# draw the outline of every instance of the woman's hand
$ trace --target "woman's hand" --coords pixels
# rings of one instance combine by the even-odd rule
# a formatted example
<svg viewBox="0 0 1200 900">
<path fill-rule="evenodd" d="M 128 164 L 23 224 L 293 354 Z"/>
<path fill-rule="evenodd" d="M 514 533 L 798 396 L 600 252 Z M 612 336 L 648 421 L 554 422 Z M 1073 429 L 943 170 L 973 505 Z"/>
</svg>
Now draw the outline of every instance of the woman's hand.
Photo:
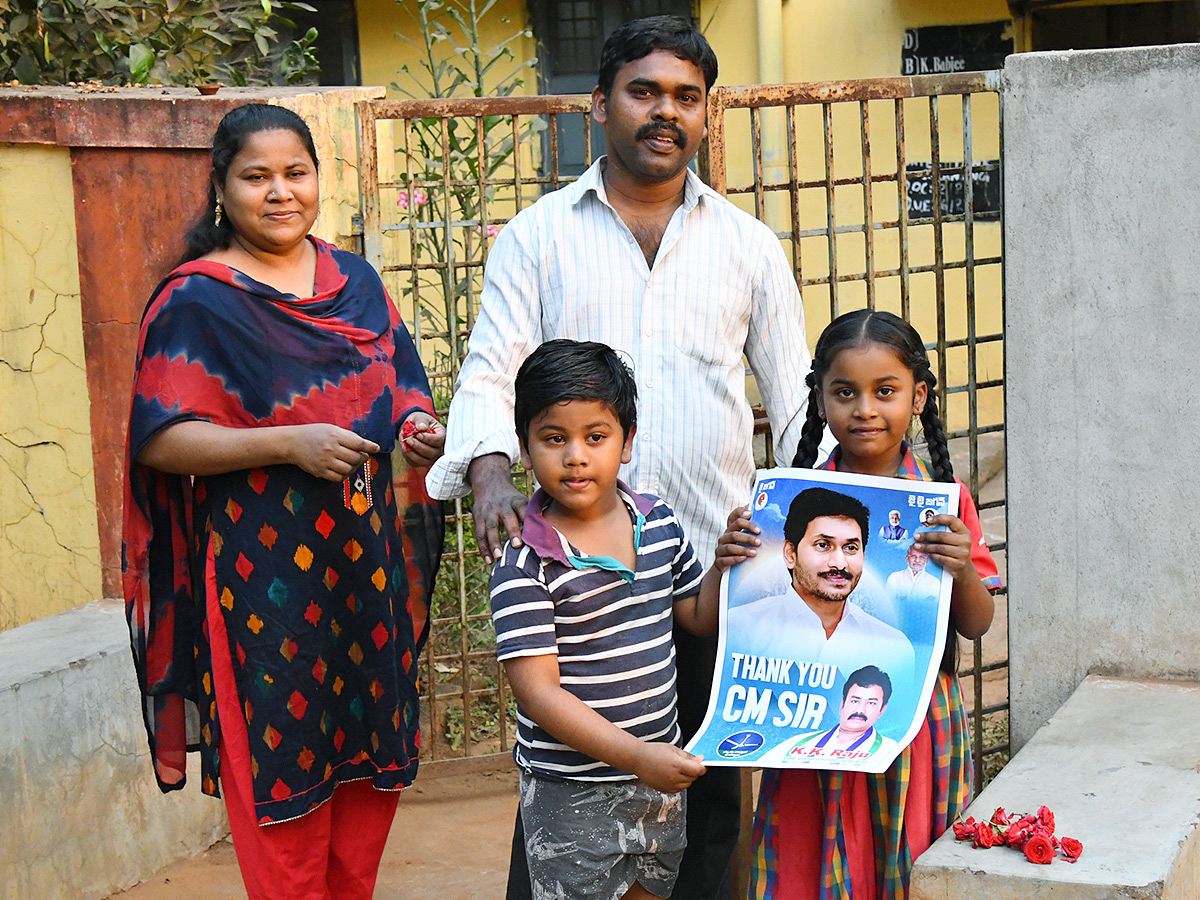
<svg viewBox="0 0 1200 900">
<path fill-rule="evenodd" d="M 410 414 L 401 425 L 401 447 L 404 458 L 410 466 L 421 468 L 430 467 L 443 453 L 446 436 L 445 427 L 435 418 L 423 411 L 418 410 Z"/>
<path fill-rule="evenodd" d="M 757 536 L 762 530 L 750 520 L 750 511 L 747 505 L 734 510 L 729 514 L 726 530 L 719 539 L 715 553 L 714 568 L 719 572 L 727 571 L 735 564 L 749 558 L 756 556 L 756 548 L 761 545 L 761 540 Z"/>
<path fill-rule="evenodd" d="M 332 481 L 342 481 L 352 472 L 366 462 L 368 455 L 378 453 L 380 449 L 379 445 L 350 431 L 331 424 L 317 423 L 286 427 L 289 433 L 286 437 L 289 461 L 313 476 Z"/>
</svg>

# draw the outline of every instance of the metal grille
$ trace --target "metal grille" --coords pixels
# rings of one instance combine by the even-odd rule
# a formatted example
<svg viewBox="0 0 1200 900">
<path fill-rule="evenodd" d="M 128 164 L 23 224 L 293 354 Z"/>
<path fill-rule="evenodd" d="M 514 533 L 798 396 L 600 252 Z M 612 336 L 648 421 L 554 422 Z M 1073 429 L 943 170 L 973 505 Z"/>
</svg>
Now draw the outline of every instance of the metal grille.
<svg viewBox="0 0 1200 900">
<path fill-rule="evenodd" d="M 803 297 L 810 341 L 837 315 L 861 307 L 887 309 L 912 322 L 926 340 L 938 381 L 938 398 L 957 471 L 978 502 L 986 535 L 1003 573 L 1005 538 L 1003 466 L 1003 304 L 1000 208 L 1001 111 L 1000 72 L 713 89 L 709 101 L 708 183 L 774 227 L 789 252 Z M 1008 758 L 1006 594 L 997 597 L 996 625 L 983 641 L 963 642 L 961 674 L 972 714 L 975 771 L 991 775 Z"/>
<path fill-rule="evenodd" d="M 711 185 L 773 226 L 791 256 L 804 301 L 810 340 L 840 312 L 865 306 L 892 310 L 913 322 L 929 342 L 956 469 L 979 501 L 986 534 L 1003 571 L 1004 529 L 1003 468 L 1002 293 L 999 209 L 1000 103 L 998 72 L 834 83 L 715 88 L 709 96 L 709 138 L 698 164 Z M 398 302 L 430 373 L 439 412 L 445 414 L 479 304 L 483 266 L 494 231 L 541 194 L 566 182 L 557 165 L 560 135 L 575 128 L 590 147 L 589 98 L 582 95 L 490 99 L 370 101 L 358 104 L 364 249 Z M 432 636 L 422 664 L 424 755 L 437 768 L 504 766 L 510 746 L 514 707 L 495 660 L 484 565 L 475 547 L 468 498 L 450 507 L 447 548 L 431 613 Z M 1006 613 L 1002 597 L 990 639 L 963 646 L 963 674 L 973 718 L 977 772 L 999 767 L 1008 752 Z M 769 436 L 761 443 L 762 464 L 773 464 Z M 747 392 L 753 403 L 758 391 L 748 374 Z"/>
</svg>

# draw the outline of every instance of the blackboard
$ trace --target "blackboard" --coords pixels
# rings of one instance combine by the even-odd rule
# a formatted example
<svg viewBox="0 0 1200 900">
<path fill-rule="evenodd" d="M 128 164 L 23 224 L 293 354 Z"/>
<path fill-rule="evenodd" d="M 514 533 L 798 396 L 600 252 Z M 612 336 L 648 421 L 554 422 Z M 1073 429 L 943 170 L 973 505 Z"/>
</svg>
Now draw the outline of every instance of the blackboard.
<svg viewBox="0 0 1200 900">
<path fill-rule="evenodd" d="M 1001 208 L 1000 161 L 993 160 L 974 163 L 978 169 L 972 173 L 973 207 L 974 219 L 978 221 L 998 221 Z M 933 219 L 934 193 L 930 162 L 911 162 L 906 165 L 907 178 L 908 219 L 910 223 L 927 222 Z M 940 205 L 943 216 L 961 216 L 965 214 L 965 186 L 961 169 L 962 164 L 942 161 L 940 176 Z"/>
<path fill-rule="evenodd" d="M 1009 20 L 989 23 L 955 26 L 937 26 L 909 29 L 905 32 L 900 73 L 904 76 L 988 70 L 1002 67 L 1005 57 L 1013 52 L 1012 24 Z"/>
</svg>

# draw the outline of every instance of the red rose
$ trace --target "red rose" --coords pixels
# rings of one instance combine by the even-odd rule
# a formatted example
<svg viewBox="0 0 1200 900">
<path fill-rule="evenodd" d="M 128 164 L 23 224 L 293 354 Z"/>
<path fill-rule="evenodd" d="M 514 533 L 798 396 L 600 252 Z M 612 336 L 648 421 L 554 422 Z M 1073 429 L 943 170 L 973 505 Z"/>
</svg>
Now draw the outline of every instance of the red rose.
<svg viewBox="0 0 1200 900">
<path fill-rule="evenodd" d="M 1010 825 L 1005 834 L 1005 841 L 1008 845 L 1019 849 L 1023 846 L 1030 833 L 1031 827 L 1021 821 L 1017 821 Z"/>
<path fill-rule="evenodd" d="M 973 817 L 969 817 L 965 822 L 955 822 L 952 827 L 957 840 L 973 840 L 975 821 Z"/>
<path fill-rule="evenodd" d="M 1049 808 L 1043 805 L 1038 809 L 1037 818 L 1039 822 L 1047 828 L 1049 832 L 1053 833 L 1055 826 L 1054 814 Z"/>
<path fill-rule="evenodd" d="M 999 840 L 989 823 L 980 822 L 975 827 L 973 839 L 973 846 L 977 848 L 988 849 L 998 844 Z"/>
<path fill-rule="evenodd" d="M 1061 840 L 1061 851 L 1064 859 L 1068 862 L 1074 863 L 1082 853 L 1083 846 L 1081 842 L 1076 839 L 1069 837 L 1063 837 Z"/>
<path fill-rule="evenodd" d="M 991 819 L 991 823 L 995 826 L 1006 827 L 1011 824 L 1012 820 L 1003 807 L 998 807 L 995 811 Z"/>
<path fill-rule="evenodd" d="M 1031 862 L 1037 864 L 1050 864 L 1054 856 L 1054 849 L 1049 838 L 1044 834 L 1032 834 L 1025 843 L 1023 848 L 1026 858 Z"/>
</svg>

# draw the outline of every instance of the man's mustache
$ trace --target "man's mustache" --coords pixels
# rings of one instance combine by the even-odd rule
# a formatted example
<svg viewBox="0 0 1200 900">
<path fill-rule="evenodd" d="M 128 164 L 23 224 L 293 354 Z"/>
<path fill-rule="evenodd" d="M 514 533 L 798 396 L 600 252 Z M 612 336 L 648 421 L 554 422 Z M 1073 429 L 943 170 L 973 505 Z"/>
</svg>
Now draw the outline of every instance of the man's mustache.
<svg viewBox="0 0 1200 900">
<path fill-rule="evenodd" d="M 687 138 L 683 131 L 675 124 L 667 122 L 652 122 L 641 126 L 635 134 L 635 140 L 642 140 L 658 133 L 669 132 L 677 144 L 682 149 L 686 148 Z"/>
<path fill-rule="evenodd" d="M 867 718 L 865 714 L 859 713 L 853 713 L 848 717 L 850 720 L 859 719 L 865 722 Z"/>
<path fill-rule="evenodd" d="M 819 573 L 819 577 L 824 578 L 839 576 L 847 580 L 853 580 L 853 575 L 849 570 L 835 568 Z"/>
</svg>

